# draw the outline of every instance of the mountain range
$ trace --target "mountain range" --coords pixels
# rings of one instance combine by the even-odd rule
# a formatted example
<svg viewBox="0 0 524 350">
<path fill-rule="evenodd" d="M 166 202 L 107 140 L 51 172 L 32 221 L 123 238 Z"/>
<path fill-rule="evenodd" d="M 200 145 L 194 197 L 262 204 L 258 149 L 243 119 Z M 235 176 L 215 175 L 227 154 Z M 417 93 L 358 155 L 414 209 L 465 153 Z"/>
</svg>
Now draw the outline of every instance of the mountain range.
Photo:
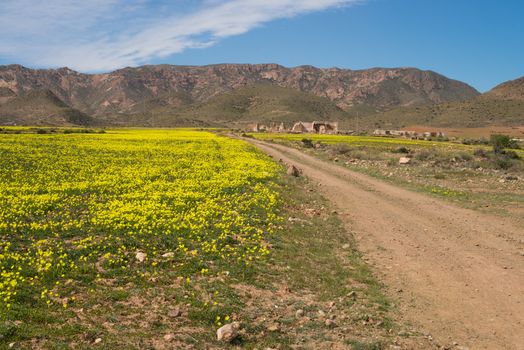
<svg viewBox="0 0 524 350">
<path fill-rule="evenodd" d="M 407 123 L 439 125 L 458 124 L 522 124 L 524 107 L 524 78 L 503 84 L 482 95 L 471 86 L 431 71 L 425 71 L 414 68 L 375 68 L 364 70 L 354 70 L 334 68 L 325 69 L 308 66 L 288 68 L 275 64 L 221 64 L 206 66 L 185 66 L 159 65 L 120 69 L 114 72 L 98 74 L 83 74 L 66 68 L 54 69 L 31 69 L 18 65 L 0 66 L 0 124 L 38 125 L 165 126 L 231 126 L 237 123 L 252 121 L 336 120 L 350 126 L 357 117 L 362 120 L 362 125 L 373 127 L 383 124 L 399 126 Z"/>
</svg>

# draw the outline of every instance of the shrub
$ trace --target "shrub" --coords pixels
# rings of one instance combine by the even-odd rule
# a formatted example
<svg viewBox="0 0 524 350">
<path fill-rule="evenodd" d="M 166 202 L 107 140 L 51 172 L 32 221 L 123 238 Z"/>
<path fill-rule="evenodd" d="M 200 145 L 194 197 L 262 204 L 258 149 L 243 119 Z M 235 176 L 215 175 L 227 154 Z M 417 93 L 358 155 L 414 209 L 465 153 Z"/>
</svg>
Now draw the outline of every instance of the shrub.
<svg viewBox="0 0 524 350">
<path fill-rule="evenodd" d="M 346 155 L 350 153 L 351 151 L 351 147 L 346 144 L 342 143 L 338 143 L 332 146 L 333 153 L 341 155 Z"/>
<path fill-rule="evenodd" d="M 397 148 L 392 152 L 395 153 L 401 153 L 406 154 L 410 153 L 410 150 L 407 148 L 403 146 Z"/>
<path fill-rule="evenodd" d="M 425 150 L 423 150 L 415 154 L 415 159 L 422 161 L 434 158 L 435 154 L 433 151 Z"/>
<path fill-rule="evenodd" d="M 361 151 L 363 150 L 359 151 L 353 152 L 352 151 L 351 158 L 355 159 L 364 160 L 371 160 L 375 157 L 370 156 L 372 155 L 370 154 L 365 151 Z"/>
<path fill-rule="evenodd" d="M 454 157 L 456 160 L 469 161 L 473 159 L 473 156 L 471 154 L 464 152 L 460 152 L 456 154 L 455 153 Z"/>
<path fill-rule="evenodd" d="M 489 141 L 484 138 L 480 138 L 482 139 L 463 139 L 462 142 L 463 144 L 468 145 L 488 145 L 489 143 Z"/>
<path fill-rule="evenodd" d="M 515 151 L 509 150 L 504 150 L 503 153 L 507 158 L 512 159 L 520 159 L 520 157 Z"/>
<path fill-rule="evenodd" d="M 387 165 L 390 166 L 394 166 L 398 165 L 398 159 L 396 158 L 389 158 L 387 162 Z"/>
<path fill-rule="evenodd" d="M 493 134 L 492 136 L 491 134 L 490 142 L 493 147 L 493 151 L 496 153 L 502 153 L 502 151 L 506 148 L 517 148 L 518 146 L 516 142 L 517 141 L 512 140 L 508 135 L 497 134 Z"/>
<path fill-rule="evenodd" d="M 497 154 L 494 159 L 493 162 L 496 168 L 506 170 L 512 167 L 513 166 L 513 162 L 509 158 L 504 155 Z"/>
<path fill-rule="evenodd" d="M 300 141 L 302 142 L 302 146 L 306 148 L 312 148 L 314 147 L 313 143 L 311 139 L 304 138 Z"/>
<path fill-rule="evenodd" d="M 487 158 L 488 156 L 487 150 L 480 148 L 477 149 L 476 148 L 473 154 L 478 157 Z"/>
</svg>

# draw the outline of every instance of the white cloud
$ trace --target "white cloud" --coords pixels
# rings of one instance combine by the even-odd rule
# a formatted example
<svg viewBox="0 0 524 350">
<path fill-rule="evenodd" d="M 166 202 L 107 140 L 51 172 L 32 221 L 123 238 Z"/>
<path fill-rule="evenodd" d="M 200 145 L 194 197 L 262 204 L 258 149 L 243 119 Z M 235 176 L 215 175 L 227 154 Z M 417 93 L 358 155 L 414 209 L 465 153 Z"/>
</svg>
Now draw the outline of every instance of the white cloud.
<svg viewBox="0 0 524 350">
<path fill-rule="evenodd" d="M 44 2 L 39 0 L 1 0 L 0 5 L 0 27 L 8 30 L 0 36 L 0 57 L 15 59 L 22 63 L 40 66 L 66 66 L 83 71 L 100 71 L 141 64 L 181 52 L 187 49 L 207 47 L 227 37 L 243 34 L 256 27 L 277 19 L 288 18 L 312 12 L 353 4 L 361 0 L 210 0 L 204 1 L 172 0 L 52 0 Z"/>
</svg>

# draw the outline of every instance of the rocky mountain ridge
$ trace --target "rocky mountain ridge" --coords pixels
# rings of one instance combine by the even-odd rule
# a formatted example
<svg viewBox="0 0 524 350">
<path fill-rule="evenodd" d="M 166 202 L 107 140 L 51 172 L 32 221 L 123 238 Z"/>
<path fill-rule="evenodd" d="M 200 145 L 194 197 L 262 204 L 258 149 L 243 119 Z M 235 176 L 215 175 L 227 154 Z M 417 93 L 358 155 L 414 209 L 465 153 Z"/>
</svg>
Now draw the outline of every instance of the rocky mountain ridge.
<svg viewBox="0 0 524 350">
<path fill-rule="evenodd" d="M 49 90 L 67 105 L 86 114 L 99 117 L 143 113 L 145 107 L 151 104 L 167 106 L 172 110 L 182 110 L 188 106 L 205 103 L 220 95 L 248 86 L 264 84 L 295 90 L 328 99 L 342 110 L 348 110 L 357 106 L 364 106 L 377 110 L 385 110 L 396 107 L 433 104 L 470 99 L 480 94 L 466 83 L 449 79 L 437 73 L 410 68 L 375 68 L 364 70 L 353 70 L 334 68 L 321 69 L 310 66 L 288 68 L 275 64 L 220 64 L 207 66 L 183 66 L 161 65 L 121 69 L 110 73 L 94 74 L 83 74 L 67 68 L 53 69 L 31 69 L 18 65 L 0 66 L 0 104 L 35 90 Z"/>
</svg>

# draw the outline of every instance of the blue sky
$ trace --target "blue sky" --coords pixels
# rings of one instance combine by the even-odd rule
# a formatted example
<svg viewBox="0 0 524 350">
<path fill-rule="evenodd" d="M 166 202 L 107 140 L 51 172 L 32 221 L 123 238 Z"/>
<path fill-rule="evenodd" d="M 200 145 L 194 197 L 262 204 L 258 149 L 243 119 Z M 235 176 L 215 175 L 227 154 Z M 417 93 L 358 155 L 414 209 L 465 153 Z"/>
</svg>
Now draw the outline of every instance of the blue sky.
<svg viewBox="0 0 524 350">
<path fill-rule="evenodd" d="M 219 63 L 277 63 L 287 66 L 308 65 L 360 69 L 372 67 L 415 67 L 432 70 L 468 83 L 481 91 L 486 91 L 501 82 L 524 76 L 524 1 L 516 0 L 495 1 L 491 0 L 50 0 L 1 0 L 0 5 L 0 26 L 4 32 L 0 37 L 0 64 L 19 63 L 31 67 L 54 67 L 67 66 L 83 72 L 108 71 L 127 66 L 160 63 L 195 65 Z"/>
</svg>

